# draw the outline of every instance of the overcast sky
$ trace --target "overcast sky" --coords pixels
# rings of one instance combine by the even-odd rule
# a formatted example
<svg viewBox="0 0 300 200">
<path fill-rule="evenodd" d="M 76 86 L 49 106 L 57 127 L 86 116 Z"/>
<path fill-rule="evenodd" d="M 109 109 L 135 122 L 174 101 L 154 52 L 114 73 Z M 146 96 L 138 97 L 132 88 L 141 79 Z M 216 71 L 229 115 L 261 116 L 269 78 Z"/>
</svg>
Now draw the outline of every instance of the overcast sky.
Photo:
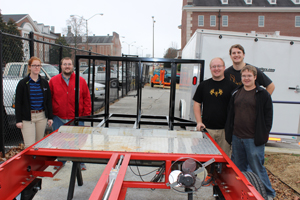
<svg viewBox="0 0 300 200">
<path fill-rule="evenodd" d="M 46 3 L 39 0 L 32 0 L 28 1 L 20 0 L 8 1 L 2 0 L 0 6 L 1 14 L 29 14 L 33 20 L 50 26 L 55 26 L 55 32 L 65 34 L 68 19 L 70 19 L 70 15 L 78 15 L 88 19 L 97 13 L 103 13 L 103 16 L 97 15 L 88 20 L 88 25 L 89 35 L 94 34 L 100 36 L 109 34 L 110 36 L 115 31 L 120 35 L 120 39 L 122 43 L 122 53 L 128 54 L 128 45 L 125 43 L 131 43 L 135 41 L 134 46 L 130 46 L 130 54 L 137 54 L 137 47 L 139 47 L 139 56 L 148 54 L 152 55 L 153 22 L 152 15 L 155 21 L 154 28 L 154 57 L 163 57 L 165 51 L 171 46 L 180 48 L 181 42 L 180 29 L 177 28 L 181 23 L 181 16 L 182 0 L 119 0 L 87 0 L 83 1 L 75 0 L 71 1 L 61 0 L 53 0 Z"/>
</svg>

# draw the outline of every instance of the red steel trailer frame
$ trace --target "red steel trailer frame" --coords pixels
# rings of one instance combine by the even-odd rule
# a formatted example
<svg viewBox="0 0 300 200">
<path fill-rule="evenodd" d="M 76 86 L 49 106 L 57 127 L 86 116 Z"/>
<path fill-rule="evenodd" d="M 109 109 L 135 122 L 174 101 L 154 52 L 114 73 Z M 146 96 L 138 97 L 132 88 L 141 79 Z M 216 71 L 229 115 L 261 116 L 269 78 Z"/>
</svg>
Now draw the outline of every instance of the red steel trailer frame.
<svg viewBox="0 0 300 200">
<path fill-rule="evenodd" d="M 58 169 L 55 173 L 44 171 L 48 166 L 56 166 L 62 163 L 54 160 L 58 157 L 62 157 L 88 159 L 109 159 L 108 163 L 92 193 L 89 200 L 102 199 L 109 181 L 109 173 L 112 168 L 115 167 L 121 155 L 125 156 L 109 197 L 110 200 L 125 199 L 127 188 L 140 188 L 171 189 L 166 185 L 169 181 L 168 179 L 170 172 L 172 162 L 184 157 L 189 157 L 201 162 L 206 162 L 214 157 L 216 163 L 222 163 L 221 173 L 214 172 L 214 177 L 218 187 L 225 199 L 231 200 L 242 199 L 250 199 L 263 200 L 262 196 L 258 193 L 254 186 L 249 182 L 238 168 L 234 164 L 230 159 L 210 136 L 209 134 L 206 134 L 223 155 L 179 154 L 143 153 L 135 152 L 92 151 L 82 150 L 48 149 L 50 148 L 34 148 L 35 144 L 0 165 L 0 193 L 1 199 L 9 200 L 13 199 L 19 194 L 38 177 L 54 177 L 59 170 Z M 124 181 L 125 174 L 130 160 L 138 160 L 161 161 L 165 161 L 165 182 L 159 182 Z M 72 199 L 74 190 L 74 184 L 69 190 L 68 199 Z M 69 181 L 71 186 L 75 181 L 75 177 Z M 82 180 L 78 180 L 79 185 L 83 184 Z"/>
</svg>

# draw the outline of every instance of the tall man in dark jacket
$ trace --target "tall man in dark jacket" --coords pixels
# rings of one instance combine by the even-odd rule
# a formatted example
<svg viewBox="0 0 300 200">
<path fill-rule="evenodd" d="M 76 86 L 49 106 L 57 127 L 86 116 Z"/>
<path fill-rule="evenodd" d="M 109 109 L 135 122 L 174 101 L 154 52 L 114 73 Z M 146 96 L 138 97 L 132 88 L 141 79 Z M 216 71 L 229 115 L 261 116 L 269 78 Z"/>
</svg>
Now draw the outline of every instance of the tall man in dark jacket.
<svg viewBox="0 0 300 200">
<path fill-rule="evenodd" d="M 247 65 L 241 69 L 242 85 L 233 92 L 229 105 L 229 110 L 225 129 L 226 141 L 231 144 L 232 142 L 232 154 L 234 158 L 233 161 L 241 171 L 247 171 L 247 166 L 249 165 L 252 171 L 257 174 L 265 186 L 269 199 L 273 199 L 275 196 L 275 192 L 271 185 L 267 172 L 264 166 L 264 155 L 265 143 L 267 143 L 272 124 L 273 116 L 273 109 L 271 96 L 267 91 L 255 83 L 257 76 L 257 69 L 251 65 Z"/>
</svg>

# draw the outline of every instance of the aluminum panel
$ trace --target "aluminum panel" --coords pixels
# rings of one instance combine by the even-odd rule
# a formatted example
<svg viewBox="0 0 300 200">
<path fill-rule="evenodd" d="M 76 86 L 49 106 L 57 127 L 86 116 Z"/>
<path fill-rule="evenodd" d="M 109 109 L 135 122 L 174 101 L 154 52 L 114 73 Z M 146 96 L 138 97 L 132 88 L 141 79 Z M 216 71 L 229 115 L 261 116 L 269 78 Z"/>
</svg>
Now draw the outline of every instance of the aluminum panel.
<svg viewBox="0 0 300 200">
<path fill-rule="evenodd" d="M 172 131 L 161 129 L 142 129 L 120 128 L 81 127 L 72 126 L 61 126 L 59 130 L 41 141 L 34 146 L 38 148 L 73 149 L 84 150 L 111 151 L 142 152 L 145 153 L 168 153 L 191 154 L 215 154 L 222 155 L 219 151 L 207 137 L 203 137 L 202 132 L 190 131 Z"/>
</svg>

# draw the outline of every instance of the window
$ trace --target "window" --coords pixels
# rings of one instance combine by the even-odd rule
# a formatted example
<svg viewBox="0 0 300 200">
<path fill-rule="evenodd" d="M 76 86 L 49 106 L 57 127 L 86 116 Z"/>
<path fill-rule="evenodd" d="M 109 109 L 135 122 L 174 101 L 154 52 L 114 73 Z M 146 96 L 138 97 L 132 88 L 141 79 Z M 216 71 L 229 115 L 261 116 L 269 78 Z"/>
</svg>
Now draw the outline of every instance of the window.
<svg viewBox="0 0 300 200">
<path fill-rule="evenodd" d="M 203 15 L 199 15 L 198 18 L 198 26 L 204 26 L 204 16 Z"/>
<path fill-rule="evenodd" d="M 295 16 L 295 27 L 300 27 L 300 16 Z"/>
<path fill-rule="evenodd" d="M 245 0 L 245 3 L 248 4 L 252 4 L 252 0 Z"/>
<path fill-rule="evenodd" d="M 276 4 L 276 0 L 268 0 L 270 4 Z"/>
<path fill-rule="evenodd" d="M 221 3 L 224 4 L 228 4 L 228 0 L 221 0 Z"/>
<path fill-rule="evenodd" d="M 9 70 L 7 74 L 9 76 L 19 76 L 20 71 L 21 69 L 21 65 L 19 64 L 12 64 L 9 68 Z"/>
<path fill-rule="evenodd" d="M 224 27 L 228 27 L 228 17 L 229 16 L 225 15 L 223 16 L 222 17 L 222 26 Z"/>
<path fill-rule="evenodd" d="M 264 16 L 258 16 L 258 26 L 260 27 L 264 27 Z"/>
<path fill-rule="evenodd" d="M 216 26 L 216 16 L 215 15 L 211 15 L 210 18 L 210 26 Z"/>
</svg>

